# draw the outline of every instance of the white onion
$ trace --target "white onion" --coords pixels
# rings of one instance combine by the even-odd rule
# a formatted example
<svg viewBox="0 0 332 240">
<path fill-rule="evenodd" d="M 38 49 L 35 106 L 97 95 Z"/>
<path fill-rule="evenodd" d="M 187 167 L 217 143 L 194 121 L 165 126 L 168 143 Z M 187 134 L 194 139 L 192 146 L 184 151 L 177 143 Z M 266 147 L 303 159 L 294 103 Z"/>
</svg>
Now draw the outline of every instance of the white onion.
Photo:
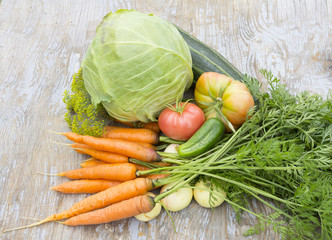
<svg viewBox="0 0 332 240">
<path fill-rule="evenodd" d="M 214 208 L 220 205 L 224 202 L 224 198 L 226 198 L 226 193 L 219 186 L 218 188 L 214 186 L 212 190 L 212 192 L 209 191 L 209 186 L 203 180 L 199 180 L 196 184 L 195 186 L 194 193 L 194 197 L 197 203 L 203 207 L 208 208 L 214 207 L 212 208 Z M 211 193 L 212 193 L 213 199 L 211 199 L 211 206 L 209 201 Z M 202 189 L 206 189 L 207 190 L 202 190 Z"/>
<path fill-rule="evenodd" d="M 178 153 L 178 150 L 179 144 L 172 144 L 168 145 L 164 151 L 164 152 L 171 153 Z"/>
<path fill-rule="evenodd" d="M 175 192 L 162 199 L 161 200 L 161 201 L 169 211 L 179 211 L 187 207 L 190 203 L 193 197 L 193 191 L 188 184 L 182 187 Z M 162 187 L 161 192 L 162 193 L 168 190 L 173 187 L 176 183 L 177 182 L 173 182 L 168 184 L 167 184 Z"/>
<path fill-rule="evenodd" d="M 152 220 L 157 217 L 160 213 L 161 211 L 161 207 L 160 203 L 156 203 L 154 208 L 149 212 L 147 213 L 143 213 L 135 216 L 135 218 L 141 221 L 142 221 L 146 222 Z M 148 192 L 147 194 L 150 196 L 155 197 L 155 194 Z"/>
</svg>

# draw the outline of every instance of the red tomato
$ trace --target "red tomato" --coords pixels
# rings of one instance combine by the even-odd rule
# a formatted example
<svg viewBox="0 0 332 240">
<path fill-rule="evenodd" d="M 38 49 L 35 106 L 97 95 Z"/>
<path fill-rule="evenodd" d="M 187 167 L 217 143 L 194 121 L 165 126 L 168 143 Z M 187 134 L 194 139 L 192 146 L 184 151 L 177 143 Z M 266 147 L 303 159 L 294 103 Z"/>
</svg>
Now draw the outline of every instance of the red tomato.
<svg viewBox="0 0 332 240">
<path fill-rule="evenodd" d="M 161 130 L 165 135 L 175 140 L 185 141 L 189 139 L 201 126 L 205 122 L 205 117 L 204 113 L 201 108 L 200 108 L 194 104 L 182 102 L 177 105 L 179 106 L 173 105 L 172 107 L 164 109 L 161 113 L 158 119 L 158 123 Z"/>
</svg>

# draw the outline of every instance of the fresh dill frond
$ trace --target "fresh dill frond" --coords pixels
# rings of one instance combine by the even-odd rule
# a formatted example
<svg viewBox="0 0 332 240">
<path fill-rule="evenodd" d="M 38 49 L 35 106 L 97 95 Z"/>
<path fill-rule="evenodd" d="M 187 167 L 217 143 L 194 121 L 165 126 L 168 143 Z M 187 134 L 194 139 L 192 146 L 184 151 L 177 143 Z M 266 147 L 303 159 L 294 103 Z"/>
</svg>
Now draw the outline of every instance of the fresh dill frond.
<svg viewBox="0 0 332 240">
<path fill-rule="evenodd" d="M 96 137 L 102 135 L 104 128 L 110 119 L 105 109 L 100 104 L 95 107 L 92 103 L 89 95 L 85 88 L 82 73 L 82 68 L 78 72 L 73 75 L 70 91 L 66 90 L 63 95 L 63 101 L 66 105 L 67 111 L 65 114 L 65 120 L 72 131 L 79 134 L 85 135 L 96 136 Z"/>
</svg>

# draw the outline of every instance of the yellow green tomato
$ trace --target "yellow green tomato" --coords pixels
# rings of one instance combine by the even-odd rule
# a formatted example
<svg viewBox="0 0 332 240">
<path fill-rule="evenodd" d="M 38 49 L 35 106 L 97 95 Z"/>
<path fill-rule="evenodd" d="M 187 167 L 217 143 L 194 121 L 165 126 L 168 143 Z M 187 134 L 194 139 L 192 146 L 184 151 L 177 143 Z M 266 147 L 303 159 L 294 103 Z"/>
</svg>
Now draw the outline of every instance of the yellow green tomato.
<svg viewBox="0 0 332 240">
<path fill-rule="evenodd" d="M 232 125 L 236 129 L 241 126 L 246 119 L 248 111 L 254 106 L 254 100 L 249 90 L 246 85 L 222 74 L 211 72 L 206 72 L 201 75 L 196 84 L 194 95 L 195 95 L 195 100 L 198 106 L 204 110 L 207 119 L 214 117 L 220 117 L 229 132 L 230 128 L 228 123 L 222 118 L 222 114 Z"/>
</svg>

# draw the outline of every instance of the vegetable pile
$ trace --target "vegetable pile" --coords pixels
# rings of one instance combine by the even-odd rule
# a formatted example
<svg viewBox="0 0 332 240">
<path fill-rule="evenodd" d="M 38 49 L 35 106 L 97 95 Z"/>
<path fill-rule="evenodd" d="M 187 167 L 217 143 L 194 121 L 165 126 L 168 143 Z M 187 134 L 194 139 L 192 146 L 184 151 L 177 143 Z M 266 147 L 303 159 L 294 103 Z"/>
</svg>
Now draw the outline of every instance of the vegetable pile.
<svg viewBox="0 0 332 240">
<path fill-rule="evenodd" d="M 232 206 L 239 220 L 244 210 L 258 218 L 258 224 L 247 231 L 246 235 L 256 234 L 271 225 L 285 239 L 332 239 L 332 93 L 325 97 L 305 92 L 293 95 L 268 70 L 261 71 L 269 86 L 266 92 L 262 91 L 259 80 L 242 74 L 219 54 L 180 29 L 176 30 L 174 26 L 164 20 L 132 11 L 121 10 L 105 17 L 83 61 L 81 70 L 74 76 L 70 92 L 65 93 L 64 98 L 68 111 L 65 118 L 72 132 L 60 133 L 75 143 L 69 145 L 79 153 L 91 156 L 79 168 L 56 174 L 73 180 L 51 188 L 62 193 L 92 193 L 89 197 L 75 204 L 69 209 L 26 227 L 35 226 L 46 222 L 68 219 L 61 223 L 72 226 L 103 223 L 135 216 L 138 220 L 148 221 L 157 217 L 163 207 L 168 211 L 179 211 L 187 207 L 193 199 L 202 207 L 215 208 L 226 202 Z M 250 199 L 256 199 L 275 211 L 269 215 L 253 212 L 248 205 Z M 183 94 L 192 83 L 192 71 L 197 81 L 191 89 L 194 93 L 195 102 L 183 99 Z M 128 127 L 108 126 L 118 121 Z M 167 33 L 168 37 L 159 38 L 158 33 Z M 149 26 L 153 31 L 147 32 Z"/>
<path fill-rule="evenodd" d="M 275 230 L 285 239 L 330 239 L 332 235 L 332 214 L 332 174 L 331 170 L 332 158 L 332 96 L 330 95 L 325 99 L 317 95 L 311 95 L 306 91 L 295 96 L 291 94 L 268 71 L 262 71 L 270 86 L 268 93 L 261 92 L 259 82 L 255 79 L 247 77 L 245 81 L 251 91 L 259 101 L 259 107 L 247 121 L 233 134 L 228 135 L 218 142 L 213 149 L 195 157 L 182 159 L 178 155 L 166 156 L 179 165 L 173 168 L 169 167 L 172 178 L 188 183 L 202 176 L 215 180 L 227 193 L 226 201 L 233 206 L 237 213 L 247 211 L 255 216 L 260 220 L 260 224 L 252 228 L 247 234 L 257 233 L 265 228 L 265 224 L 272 224 Z M 252 212 L 248 207 L 249 198 L 255 198 L 275 210 L 273 214 L 266 216 Z M 164 198 L 163 193 L 155 199 Z"/>
</svg>

